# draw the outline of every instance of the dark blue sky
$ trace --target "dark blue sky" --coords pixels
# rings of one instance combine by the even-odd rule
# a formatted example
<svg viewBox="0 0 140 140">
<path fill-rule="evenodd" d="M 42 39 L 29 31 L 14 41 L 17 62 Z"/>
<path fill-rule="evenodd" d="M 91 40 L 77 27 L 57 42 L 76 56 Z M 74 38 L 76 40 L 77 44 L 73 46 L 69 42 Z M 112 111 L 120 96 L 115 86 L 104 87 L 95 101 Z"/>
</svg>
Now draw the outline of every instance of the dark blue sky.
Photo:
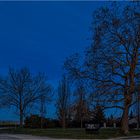
<svg viewBox="0 0 140 140">
<path fill-rule="evenodd" d="M 49 81 L 55 86 L 57 85 L 57 81 L 60 79 L 62 72 L 62 66 L 64 61 L 66 57 L 76 52 L 82 52 L 85 47 L 89 46 L 91 41 L 89 40 L 91 32 L 89 30 L 92 20 L 92 14 L 95 9 L 102 5 L 106 2 L 0 2 L 0 75 L 6 74 L 9 66 L 13 67 L 18 68 L 25 66 L 29 67 L 32 72 L 39 72 L 37 71 L 45 72 L 48 76 Z M 0 120 L 5 119 L 10 119 L 12 115 L 16 118 L 14 114 L 8 109 L 4 110 L 1 110 L 0 116 Z M 54 116 L 55 112 L 51 105 L 48 116 Z"/>
</svg>

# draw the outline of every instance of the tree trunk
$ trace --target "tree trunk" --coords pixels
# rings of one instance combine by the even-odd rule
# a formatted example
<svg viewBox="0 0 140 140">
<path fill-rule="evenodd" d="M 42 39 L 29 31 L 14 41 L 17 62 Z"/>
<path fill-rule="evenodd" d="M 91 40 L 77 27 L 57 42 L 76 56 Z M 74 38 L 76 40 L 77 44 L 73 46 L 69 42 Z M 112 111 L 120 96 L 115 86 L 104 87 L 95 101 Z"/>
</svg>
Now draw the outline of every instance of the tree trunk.
<svg viewBox="0 0 140 140">
<path fill-rule="evenodd" d="M 81 128 L 83 128 L 83 119 L 81 117 Z"/>
<path fill-rule="evenodd" d="M 63 120 L 62 125 L 62 126 L 64 130 L 66 126 L 65 125 L 65 117 L 63 115 L 63 119 L 62 122 Z"/>
<path fill-rule="evenodd" d="M 20 113 L 20 126 L 22 129 L 23 125 L 23 112 L 22 99 L 20 95 L 20 109 L 19 107 Z"/>
<path fill-rule="evenodd" d="M 65 129 L 66 125 L 66 120 L 64 111 L 63 110 L 62 117 L 62 128 Z"/>
<path fill-rule="evenodd" d="M 43 129 L 43 124 L 44 120 L 43 122 L 43 117 L 41 115 L 41 129 Z"/>
<path fill-rule="evenodd" d="M 20 110 L 20 126 L 22 129 L 23 125 L 23 112 L 24 111 Z"/>
<path fill-rule="evenodd" d="M 124 108 L 123 115 L 122 116 L 122 120 L 121 125 L 122 123 L 121 129 L 122 133 L 126 135 L 129 133 L 129 104 L 126 104 Z"/>
</svg>

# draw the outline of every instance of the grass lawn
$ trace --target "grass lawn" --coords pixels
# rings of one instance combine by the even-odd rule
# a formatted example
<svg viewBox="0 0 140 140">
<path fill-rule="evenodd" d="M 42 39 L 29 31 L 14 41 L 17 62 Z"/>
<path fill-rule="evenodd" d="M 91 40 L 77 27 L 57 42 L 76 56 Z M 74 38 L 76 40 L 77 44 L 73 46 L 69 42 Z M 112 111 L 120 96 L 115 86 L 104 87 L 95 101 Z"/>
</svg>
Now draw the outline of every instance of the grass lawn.
<svg viewBox="0 0 140 140">
<path fill-rule="evenodd" d="M 23 129 L 18 128 L 16 129 L 10 129 L 0 130 L 0 133 L 20 134 L 29 134 L 39 136 L 46 136 L 54 138 L 59 138 L 63 139 L 61 138 L 77 139 L 94 139 L 96 138 L 101 139 L 105 139 L 110 138 L 124 136 L 120 134 L 118 129 L 101 129 L 99 132 L 99 134 L 86 134 L 85 130 L 83 129 L 76 129 L 78 128 L 72 129 L 73 128 L 69 129 L 64 129 L 66 130 L 58 128 L 56 129 L 29 129 L 21 128 Z M 140 135 L 140 129 L 139 131 L 137 130 L 133 130 L 132 132 L 131 130 L 129 135 L 133 136 L 134 135 Z"/>
</svg>

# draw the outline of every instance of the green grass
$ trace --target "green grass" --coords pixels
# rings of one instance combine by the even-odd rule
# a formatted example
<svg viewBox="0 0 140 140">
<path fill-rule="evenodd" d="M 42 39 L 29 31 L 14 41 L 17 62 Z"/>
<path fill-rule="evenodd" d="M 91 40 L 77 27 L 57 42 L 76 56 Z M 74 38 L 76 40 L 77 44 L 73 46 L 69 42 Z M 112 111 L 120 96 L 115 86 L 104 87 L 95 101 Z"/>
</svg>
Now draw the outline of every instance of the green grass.
<svg viewBox="0 0 140 140">
<path fill-rule="evenodd" d="M 59 138 L 63 139 L 61 138 L 77 139 L 104 139 L 117 137 L 124 136 L 122 135 L 121 135 L 119 130 L 117 129 L 101 129 L 99 132 L 99 134 L 87 134 L 84 129 L 75 129 L 77 128 L 73 129 L 72 128 L 70 129 L 59 129 L 61 128 L 55 129 L 29 129 L 21 128 L 23 129 L 18 128 L 16 129 L 12 129 L 0 130 L 0 133 L 20 134 L 29 134 L 39 136 L 45 136 L 55 138 Z M 133 130 L 132 132 L 131 130 L 129 135 L 140 135 L 140 131 Z"/>
</svg>

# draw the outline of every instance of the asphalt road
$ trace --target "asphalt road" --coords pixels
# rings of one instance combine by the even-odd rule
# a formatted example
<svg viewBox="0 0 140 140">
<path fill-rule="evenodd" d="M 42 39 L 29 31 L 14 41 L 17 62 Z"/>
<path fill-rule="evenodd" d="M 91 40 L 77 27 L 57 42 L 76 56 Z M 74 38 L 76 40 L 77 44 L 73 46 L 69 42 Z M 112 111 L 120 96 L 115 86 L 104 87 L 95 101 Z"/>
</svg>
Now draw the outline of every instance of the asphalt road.
<svg viewBox="0 0 140 140">
<path fill-rule="evenodd" d="M 17 135 L 5 134 L 0 134 L 0 140 L 58 140 L 56 139 L 45 137 L 33 136 L 29 135 L 15 134 Z M 140 136 L 134 136 L 132 137 L 125 137 L 108 139 L 111 140 L 125 140 L 129 139 L 136 140 L 140 140 Z M 69 140 L 67 139 L 63 139 L 64 140 Z M 61 139 L 59 139 L 59 140 L 63 140 Z"/>
</svg>

